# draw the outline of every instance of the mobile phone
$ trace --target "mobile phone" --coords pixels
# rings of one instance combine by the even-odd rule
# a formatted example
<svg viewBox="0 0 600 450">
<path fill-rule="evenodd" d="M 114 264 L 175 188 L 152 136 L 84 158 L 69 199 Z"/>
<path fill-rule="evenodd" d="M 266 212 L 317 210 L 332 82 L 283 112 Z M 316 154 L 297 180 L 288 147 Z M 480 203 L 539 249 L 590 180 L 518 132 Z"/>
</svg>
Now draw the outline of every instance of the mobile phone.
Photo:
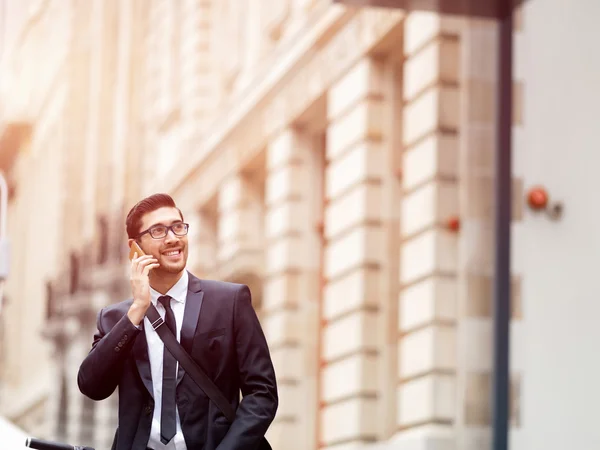
<svg viewBox="0 0 600 450">
<path fill-rule="evenodd" d="M 134 241 L 130 247 L 129 258 L 131 261 L 134 257 L 134 254 L 137 253 L 137 257 L 139 257 L 145 254 L 138 244 Z"/>
</svg>

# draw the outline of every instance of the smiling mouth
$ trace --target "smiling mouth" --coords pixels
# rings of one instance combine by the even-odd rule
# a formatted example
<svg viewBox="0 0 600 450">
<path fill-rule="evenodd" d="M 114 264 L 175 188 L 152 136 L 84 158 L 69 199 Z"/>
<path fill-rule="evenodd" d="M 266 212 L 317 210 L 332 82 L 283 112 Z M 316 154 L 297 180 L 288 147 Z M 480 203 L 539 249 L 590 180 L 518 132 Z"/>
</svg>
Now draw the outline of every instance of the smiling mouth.
<svg viewBox="0 0 600 450">
<path fill-rule="evenodd" d="M 163 256 L 171 257 L 175 256 L 179 256 L 181 254 L 181 250 L 179 249 L 175 250 L 173 250 L 166 252 L 162 253 Z"/>
</svg>

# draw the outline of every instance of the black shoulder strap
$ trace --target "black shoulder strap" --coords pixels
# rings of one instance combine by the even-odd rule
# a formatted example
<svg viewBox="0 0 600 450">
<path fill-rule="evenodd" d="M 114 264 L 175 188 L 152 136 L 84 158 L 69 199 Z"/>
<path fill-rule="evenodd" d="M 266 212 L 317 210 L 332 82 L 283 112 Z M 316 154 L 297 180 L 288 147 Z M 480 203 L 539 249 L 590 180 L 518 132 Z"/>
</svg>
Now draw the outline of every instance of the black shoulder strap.
<svg viewBox="0 0 600 450">
<path fill-rule="evenodd" d="M 158 334 L 166 347 L 179 362 L 187 373 L 223 413 L 230 422 L 234 421 L 236 414 L 234 409 L 220 390 L 179 343 L 168 327 L 164 326 L 164 322 L 153 304 L 151 304 L 146 313 L 147 316 L 154 329 Z"/>
</svg>

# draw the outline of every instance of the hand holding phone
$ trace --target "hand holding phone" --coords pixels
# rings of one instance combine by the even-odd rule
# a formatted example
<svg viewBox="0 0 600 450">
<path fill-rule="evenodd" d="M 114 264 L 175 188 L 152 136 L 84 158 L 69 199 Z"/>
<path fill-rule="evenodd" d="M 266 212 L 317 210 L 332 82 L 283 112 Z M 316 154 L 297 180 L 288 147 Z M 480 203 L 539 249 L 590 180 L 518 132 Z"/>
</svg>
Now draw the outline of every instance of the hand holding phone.
<svg viewBox="0 0 600 450">
<path fill-rule="evenodd" d="M 131 260 L 130 282 L 132 290 L 133 302 L 128 312 L 128 317 L 135 326 L 139 325 L 143 319 L 147 309 L 151 303 L 149 279 L 149 274 L 150 270 L 159 267 L 158 261 L 151 255 L 146 255 L 135 241 L 131 245 L 129 256 Z"/>
</svg>

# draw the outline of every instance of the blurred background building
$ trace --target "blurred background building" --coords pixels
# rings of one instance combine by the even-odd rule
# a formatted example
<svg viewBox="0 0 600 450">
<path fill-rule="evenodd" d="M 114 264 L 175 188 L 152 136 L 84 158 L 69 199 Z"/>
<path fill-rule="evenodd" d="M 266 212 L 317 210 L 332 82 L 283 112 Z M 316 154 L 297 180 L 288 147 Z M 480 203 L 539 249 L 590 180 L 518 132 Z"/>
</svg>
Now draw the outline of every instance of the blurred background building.
<svg viewBox="0 0 600 450">
<path fill-rule="evenodd" d="M 0 414 L 35 436 L 109 449 L 116 425 L 116 398 L 97 403 L 81 396 L 75 379 L 79 365 L 90 348 L 98 309 L 128 297 L 125 214 L 139 198 L 159 191 L 173 195 L 191 226 L 189 270 L 200 276 L 248 283 L 272 350 L 279 382 L 280 408 L 268 436 L 276 450 L 361 449 L 378 444 L 405 450 L 489 449 L 490 417 L 493 231 L 492 202 L 497 29 L 494 22 L 374 7 L 355 8 L 325 0 L 0 0 L 0 168 L 9 180 L 11 264 L 0 315 Z M 600 246 L 600 212 L 588 196 L 599 190 L 600 59 L 598 55 L 600 4 L 596 1 L 529 0 L 515 14 L 513 277 L 511 412 L 511 449 L 596 448 L 600 443 L 596 412 L 600 399 L 600 362 L 595 355 L 600 340 L 597 263 Z M 561 216 L 532 211 L 527 205 L 539 185 L 565 208 Z"/>
</svg>

